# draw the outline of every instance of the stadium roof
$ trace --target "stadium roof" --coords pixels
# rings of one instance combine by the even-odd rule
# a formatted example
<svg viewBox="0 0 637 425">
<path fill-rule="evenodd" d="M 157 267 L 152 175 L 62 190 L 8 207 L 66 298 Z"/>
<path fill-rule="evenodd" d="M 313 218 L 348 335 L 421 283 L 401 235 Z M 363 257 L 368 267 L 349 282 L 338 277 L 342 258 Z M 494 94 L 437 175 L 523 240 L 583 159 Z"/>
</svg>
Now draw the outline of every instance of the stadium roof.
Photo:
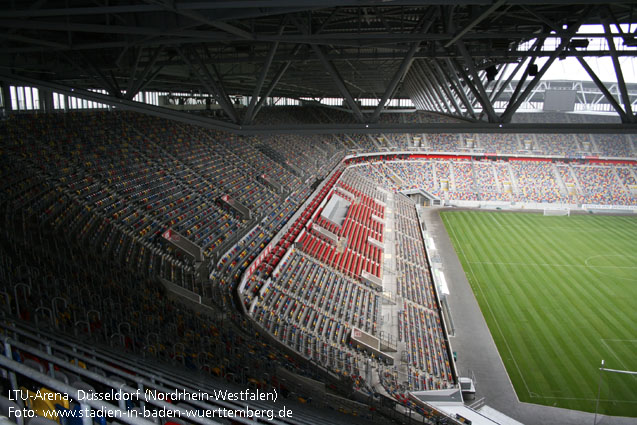
<svg viewBox="0 0 637 425">
<path fill-rule="evenodd" d="M 470 122 L 508 123 L 521 104 L 537 93 L 537 86 L 552 64 L 567 58 L 576 59 L 624 123 L 635 125 L 636 94 L 627 86 L 620 60 L 637 56 L 634 25 L 637 21 L 637 6 L 631 1 L 580 2 L 517 0 L 349 0 L 234 0 L 230 1 L 128 0 L 101 2 L 74 0 L 45 0 L 25 2 L 2 0 L 0 55 L 3 64 L 0 79 L 6 83 L 28 85 L 151 113 L 155 113 L 132 100 L 141 91 L 176 92 L 210 95 L 224 112 L 225 129 L 249 128 L 267 98 L 343 98 L 343 106 L 360 125 L 376 125 L 389 99 L 408 98 L 419 108 L 449 114 Z M 588 63 L 599 57 L 610 58 L 614 67 L 614 93 Z M 361 99 L 381 99 L 377 107 L 362 112 Z M 246 97 L 248 106 L 239 114 L 233 105 L 237 96 Z M 581 32 L 582 25 L 601 24 L 602 31 Z M 85 92 L 81 89 L 100 90 L 103 94 Z"/>
</svg>

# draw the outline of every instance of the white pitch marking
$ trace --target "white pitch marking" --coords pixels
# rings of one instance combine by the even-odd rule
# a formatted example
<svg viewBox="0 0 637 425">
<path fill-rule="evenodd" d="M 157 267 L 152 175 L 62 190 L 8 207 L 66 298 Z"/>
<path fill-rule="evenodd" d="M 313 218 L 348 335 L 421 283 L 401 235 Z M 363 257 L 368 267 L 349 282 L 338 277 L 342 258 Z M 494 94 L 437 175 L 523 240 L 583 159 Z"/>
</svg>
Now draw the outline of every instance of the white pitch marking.
<svg viewBox="0 0 637 425">
<path fill-rule="evenodd" d="M 504 341 L 511 358 L 512 359 L 530 397 L 532 397 L 531 392 L 527 383 L 516 360 L 508 343 L 508 341 L 505 337 L 489 303 L 488 298 L 484 296 L 484 292 L 481 286 L 479 281 L 476 277 L 474 272 L 469 262 L 468 261 L 470 271 L 480 291 L 483 295 L 488 308 Z M 458 241 L 457 234 L 456 236 L 455 228 L 451 225 L 451 229 L 455 240 Z M 468 258 L 465 254 L 463 249 L 462 244 L 458 244 L 463 257 Z M 511 386 L 515 389 L 512 383 L 510 378 L 507 373 Z M 502 362 L 502 357 L 500 354 L 500 358 Z"/>
</svg>

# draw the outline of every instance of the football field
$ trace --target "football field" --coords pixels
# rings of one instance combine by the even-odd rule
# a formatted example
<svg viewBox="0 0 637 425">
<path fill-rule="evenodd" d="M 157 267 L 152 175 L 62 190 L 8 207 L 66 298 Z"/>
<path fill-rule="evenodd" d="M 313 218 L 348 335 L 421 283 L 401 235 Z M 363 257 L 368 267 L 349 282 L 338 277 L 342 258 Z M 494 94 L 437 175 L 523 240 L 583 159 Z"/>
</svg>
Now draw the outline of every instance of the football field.
<svg viewBox="0 0 637 425">
<path fill-rule="evenodd" d="M 443 212 L 441 216 L 467 276 L 519 399 L 526 402 L 594 412 L 599 389 L 600 393 L 599 412 L 604 415 L 637 416 L 637 376 L 603 372 L 600 385 L 600 363 L 603 358 L 607 368 L 637 371 L 637 217 L 587 215 L 555 216 L 527 213 L 457 211 Z"/>
</svg>

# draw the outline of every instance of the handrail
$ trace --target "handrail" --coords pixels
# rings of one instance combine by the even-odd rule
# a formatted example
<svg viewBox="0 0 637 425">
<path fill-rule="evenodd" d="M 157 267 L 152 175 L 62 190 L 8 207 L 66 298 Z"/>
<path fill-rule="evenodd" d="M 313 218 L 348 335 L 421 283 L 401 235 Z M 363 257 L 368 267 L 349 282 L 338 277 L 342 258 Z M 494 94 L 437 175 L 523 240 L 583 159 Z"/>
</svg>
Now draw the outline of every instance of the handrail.
<svg viewBox="0 0 637 425">
<path fill-rule="evenodd" d="M 109 356 L 98 354 L 94 348 L 86 348 L 80 345 L 62 340 L 64 344 L 70 345 L 72 348 L 61 347 L 42 340 L 40 336 L 30 335 L 28 331 L 1 323 L 0 326 L 10 331 L 51 347 L 60 352 L 74 357 L 86 364 L 96 366 L 106 372 L 128 380 L 134 380 L 142 393 L 146 389 L 156 390 L 160 393 L 172 393 L 177 389 L 193 394 L 203 393 L 214 394 L 214 391 L 220 391 L 227 390 L 227 387 L 209 385 L 213 382 L 196 379 L 199 377 L 188 377 L 189 383 L 197 385 L 197 387 L 184 385 L 172 379 L 185 379 L 175 374 L 167 373 L 164 369 L 160 372 L 139 370 L 140 365 L 134 362 L 128 357 L 114 359 L 111 352 L 110 360 L 122 361 L 122 368 L 129 368 L 139 375 L 132 375 L 81 353 L 88 352 L 92 355 L 109 359 Z M 35 355 L 75 374 L 104 384 L 128 393 L 136 393 L 137 389 L 124 385 L 119 381 L 77 366 L 64 360 L 45 353 L 29 345 L 8 337 L 4 337 L 16 347 Z M 196 400 L 186 400 L 189 405 L 204 409 L 209 409 L 211 404 L 222 409 L 235 410 L 246 408 L 254 408 L 246 401 L 236 401 L 232 402 L 216 399 L 211 396 L 207 403 Z M 175 405 L 152 399 L 150 403 L 169 410 Z M 195 418 L 189 415 L 188 420 L 203 425 L 212 425 L 206 422 L 198 422 L 199 417 Z M 255 423 L 240 417 L 235 417 L 234 420 L 243 423 Z M 274 420 L 267 423 L 283 424 Z M 149 367 L 146 363 L 143 367 Z"/>
<path fill-rule="evenodd" d="M 15 347 L 34 355 L 55 365 L 79 375 L 101 383 L 127 394 L 142 394 L 142 390 L 152 388 L 162 393 L 169 393 L 174 391 L 167 387 L 145 379 L 137 380 L 139 387 L 134 388 L 115 380 L 68 362 L 9 337 L 3 338 L 6 353 L 11 353 L 11 347 Z M 76 388 L 5 357 L 0 356 L 0 365 L 4 366 L 41 383 L 48 388 L 51 388 L 66 394 L 81 404 L 85 401 Z M 179 412 L 183 417 L 187 417 L 189 421 L 204 425 L 214 425 L 218 423 L 205 418 L 188 416 L 187 409 L 175 405 L 154 397 L 144 398 L 145 402 L 168 411 Z M 107 404 L 103 405 L 90 399 L 85 403 L 94 408 L 121 412 L 123 421 L 135 425 L 147 425 L 153 422 L 129 422 L 125 420 L 126 414 L 118 407 Z M 230 410 L 237 410 L 237 406 L 222 400 L 215 399 L 209 401 L 212 405 Z M 194 407 L 208 408 L 211 406 L 195 400 L 191 401 L 187 402 Z M 202 391 L 186 387 L 182 387 L 185 392 L 197 393 Z M 100 369 L 114 371 L 118 370 L 100 363 Z M 235 421 L 247 424 L 254 423 L 236 416 Z M 131 375 L 122 373 L 131 379 Z M 3 361 L 9 362 L 7 365 Z M 176 388 L 181 387 L 177 384 Z"/>
<path fill-rule="evenodd" d="M 86 405 L 99 410 L 102 409 L 109 412 L 120 412 L 118 418 L 124 422 L 134 425 L 154 425 L 154 423 L 134 416 L 130 416 L 119 408 L 111 404 L 92 399 L 86 399 L 80 396 L 79 390 L 71 386 L 22 364 L 15 361 L 4 356 L 0 356 L 0 365 L 8 369 L 14 373 L 16 372 L 22 375 L 39 382 L 48 388 L 52 389 L 63 394 L 67 394 L 76 401 L 81 401 L 80 404 L 84 411 Z M 8 345 L 7 340 L 4 345 Z"/>
<path fill-rule="evenodd" d="M 108 378 L 77 366 L 53 355 L 49 355 L 29 345 L 8 337 L 17 347 L 62 367 L 88 379 L 102 382 L 115 388 L 132 388 L 122 384 L 118 377 L 129 381 L 134 381 L 142 391 L 149 388 L 162 392 L 172 392 L 176 387 L 192 393 L 228 389 L 228 387 L 216 386 L 214 381 L 204 380 L 197 376 L 187 376 L 190 387 L 176 381 L 186 378 L 147 363 L 139 364 L 130 357 L 120 355 L 85 344 L 79 341 L 70 341 L 55 335 L 47 334 L 46 339 L 35 329 L 32 333 L 26 330 L 30 326 L 23 324 L 13 326 L 0 322 L 0 327 L 5 329 L 6 333 L 13 333 L 17 336 L 28 338 L 39 344 L 46 344 L 47 348 L 75 358 L 89 366 L 96 366 L 112 376 Z M 224 402 L 230 408 L 237 409 L 237 405 L 248 406 L 248 402 L 236 402 L 232 403 Z M 133 375 L 108 364 L 114 362 L 138 375 Z M 205 403 L 194 401 L 187 402 L 194 407 L 209 408 Z M 392 410 L 391 415 L 397 415 L 406 419 L 408 415 L 397 410 Z M 218 405 L 223 401 L 217 400 L 211 400 Z M 297 421 L 305 416 L 297 415 Z M 412 422 L 417 420 L 412 416 Z M 68 348 L 61 346 L 65 344 Z"/>
<path fill-rule="evenodd" d="M 67 348 L 56 345 L 52 345 L 50 341 L 45 342 L 64 354 L 76 357 L 87 365 L 89 364 L 100 367 L 104 370 L 124 378 L 132 379 L 131 375 L 121 370 L 100 362 L 100 360 L 89 356 L 100 357 L 104 362 L 116 360 L 124 367 L 130 366 L 136 368 L 141 366 L 135 362 L 130 357 L 118 356 L 112 353 L 104 354 L 97 347 L 85 348 L 80 342 L 75 342 L 71 343 L 64 339 L 51 335 L 47 335 L 48 338 L 53 340 L 58 343 L 67 345 L 71 348 Z M 133 379 L 140 383 L 147 385 L 154 385 L 156 381 L 161 379 L 149 365 L 144 364 L 147 370 L 136 370 L 133 372 L 146 376 L 146 378 L 138 379 Z M 35 336 L 29 334 L 29 332 L 19 328 L 0 323 L 0 327 L 3 327 L 11 332 L 22 335 L 23 337 L 30 338 L 36 342 L 43 343 L 41 335 Z M 162 374 L 168 374 L 176 377 L 178 376 L 162 371 Z M 203 384 L 203 380 L 199 383 Z"/>
</svg>

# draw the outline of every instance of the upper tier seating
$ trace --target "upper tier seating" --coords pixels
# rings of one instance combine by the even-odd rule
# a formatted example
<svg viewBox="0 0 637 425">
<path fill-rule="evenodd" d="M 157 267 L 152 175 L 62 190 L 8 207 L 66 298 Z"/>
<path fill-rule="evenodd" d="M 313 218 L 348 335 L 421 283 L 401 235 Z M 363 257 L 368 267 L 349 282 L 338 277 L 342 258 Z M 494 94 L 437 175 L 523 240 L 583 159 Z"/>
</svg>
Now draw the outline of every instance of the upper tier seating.
<svg viewBox="0 0 637 425">
<path fill-rule="evenodd" d="M 499 161 L 485 160 L 468 162 L 464 160 L 442 160 L 437 158 L 402 161 L 390 161 L 381 165 L 369 163 L 355 166 L 359 173 L 393 190 L 423 189 L 445 200 L 509 201 L 539 203 L 581 203 L 592 204 L 637 205 L 637 199 L 632 195 L 637 175 L 637 166 L 629 164 L 595 163 L 584 165 L 558 161 L 520 160 Z M 575 193 L 575 199 L 569 194 Z"/>
</svg>

